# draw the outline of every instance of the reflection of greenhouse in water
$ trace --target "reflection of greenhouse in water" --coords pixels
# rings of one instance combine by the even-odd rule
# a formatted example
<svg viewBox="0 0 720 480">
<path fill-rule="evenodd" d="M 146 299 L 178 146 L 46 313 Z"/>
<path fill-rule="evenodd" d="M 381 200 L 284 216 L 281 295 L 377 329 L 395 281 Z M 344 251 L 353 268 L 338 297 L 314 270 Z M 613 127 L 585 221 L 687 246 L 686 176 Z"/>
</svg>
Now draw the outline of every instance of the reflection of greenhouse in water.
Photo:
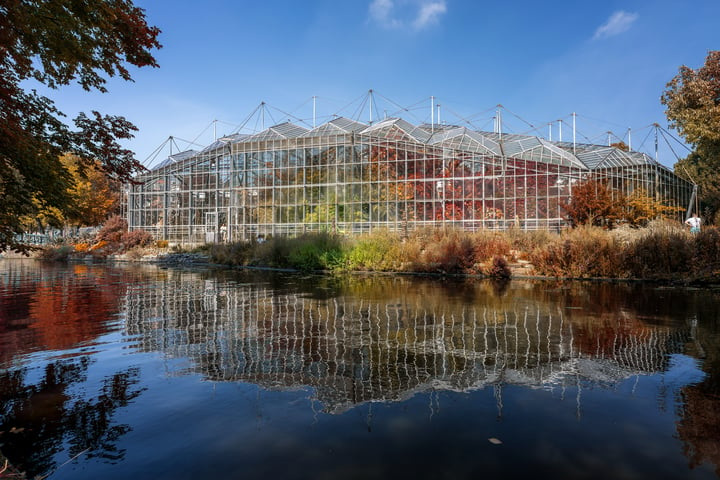
<svg viewBox="0 0 720 480">
<path fill-rule="evenodd" d="M 312 129 L 288 122 L 279 124 L 253 134 L 236 134 L 221 138 L 200 151 L 187 151 L 173 155 L 129 186 L 127 215 L 130 228 L 149 230 L 156 238 L 183 243 L 245 240 L 260 235 L 295 235 L 308 231 L 329 231 L 352 234 L 366 233 L 379 227 L 401 232 L 426 225 L 452 225 L 466 230 L 503 229 L 513 224 L 524 229 L 557 228 L 565 223 L 562 205 L 569 201 L 574 184 L 590 178 L 609 182 L 616 193 L 629 194 L 637 191 L 673 206 L 687 207 L 691 191 L 690 184 L 646 154 L 609 146 L 547 140 L 542 137 L 503 133 L 498 125 L 493 133 L 457 126 L 430 124 L 415 125 L 397 117 L 367 124 L 339 117 Z"/>
<path fill-rule="evenodd" d="M 128 297 L 127 332 L 137 337 L 137 349 L 161 352 L 169 358 L 189 359 L 188 369 L 214 381 L 247 381 L 269 388 L 294 388 L 312 386 L 328 411 L 338 411 L 360 402 L 403 399 L 417 392 L 437 389 L 465 391 L 508 384 L 541 387 L 576 385 L 580 382 L 612 383 L 632 376 L 666 371 L 670 354 L 680 352 L 690 337 L 690 330 L 641 324 L 592 337 L 556 310 L 551 312 L 531 303 L 508 311 L 473 305 L 429 307 L 419 304 L 421 296 L 370 302 L 342 296 L 325 300 L 312 299 L 297 293 L 279 294 L 267 288 L 239 288 L 210 282 L 176 282 L 152 294 Z"/>
</svg>

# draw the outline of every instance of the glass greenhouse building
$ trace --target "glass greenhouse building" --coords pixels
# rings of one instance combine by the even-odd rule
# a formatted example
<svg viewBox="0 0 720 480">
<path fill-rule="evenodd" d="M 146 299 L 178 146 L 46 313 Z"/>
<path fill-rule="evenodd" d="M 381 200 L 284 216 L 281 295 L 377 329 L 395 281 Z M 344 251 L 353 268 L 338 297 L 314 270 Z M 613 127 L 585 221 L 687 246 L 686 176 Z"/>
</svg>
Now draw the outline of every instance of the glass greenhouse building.
<svg viewBox="0 0 720 480">
<path fill-rule="evenodd" d="M 644 153 L 608 146 L 549 141 L 542 137 L 477 131 L 458 126 L 425 124 L 418 126 L 396 117 L 369 124 L 338 117 L 311 130 L 287 121 L 254 134 L 236 134 L 221 138 L 200 151 L 188 151 L 173 155 L 136 179 L 129 187 L 127 216 L 130 229 L 145 229 L 157 238 L 180 244 L 235 241 L 278 235 L 293 236 L 312 231 L 325 231 L 343 234 L 362 234 L 381 228 L 404 232 L 423 226 L 447 225 L 467 230 L 504 229 L 513 226 L 525 229 L 558 229 L 567 224 L 563 207 L 570 199 L 573 186 L 588 179 L 607 180 L 615 193 L 627 195 L 641 188 L 646 195 L 684 211 L 690 201 L 693 186 Z"/>
</svg>

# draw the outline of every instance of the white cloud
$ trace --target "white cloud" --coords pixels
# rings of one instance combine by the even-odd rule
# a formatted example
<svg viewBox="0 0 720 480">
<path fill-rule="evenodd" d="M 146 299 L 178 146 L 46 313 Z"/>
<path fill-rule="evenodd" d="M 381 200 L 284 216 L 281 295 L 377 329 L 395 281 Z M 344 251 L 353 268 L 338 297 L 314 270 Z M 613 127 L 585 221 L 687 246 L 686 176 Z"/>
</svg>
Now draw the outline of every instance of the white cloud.
<svg viewBox="0 0 720 480">
<path fill-rule="evenodd" d="M 639 17 L 638 13 L 630 13 L 623 11 L 614 12 L 607 21 L 597 29 L 592 39 L 598 39 L 605 38 L 617 35 L 629 30 L 632 25 Z"/>
<path fill-rule="evenodd" d="M 393 0 L 373 0 L 371 3 L 369 8 L 371 17 L 385 27 L 399 26 L 396 20 L 391 17 L 391 13 L 394 7 Z"/>
<path fill-rule="evenodd" d="M 447 9 L 446 0 L 372 0 L 369 7 L 370 17 L 382 26 L 386 28 L 402 28 L 407 26 L 415 30 L 420 30 L 438 21 L 441 16 L 446 13 Z"/>
<path fill-rule="evenodd" d="M 433 23 L 438 20 L 440 16 L 446 12 L 447 8 L 444 0 L 440 0 L 422 4 L 417 16 L 413 22 L 413 26 L 417 29 L 422 29 L 427 25 Z"/>
</svg>

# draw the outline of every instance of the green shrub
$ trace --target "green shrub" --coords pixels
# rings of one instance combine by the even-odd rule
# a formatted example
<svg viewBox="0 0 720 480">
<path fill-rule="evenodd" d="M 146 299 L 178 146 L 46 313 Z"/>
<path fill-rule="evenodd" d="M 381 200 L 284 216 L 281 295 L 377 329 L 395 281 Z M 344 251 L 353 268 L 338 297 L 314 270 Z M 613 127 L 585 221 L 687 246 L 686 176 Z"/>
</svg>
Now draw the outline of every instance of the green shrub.
<svg viewBox="0 0 720 480">
<path fill-rule="evenodd" d="M 290 252 L 288 259 L 289 266 L 304 271 L 310 271 L 323 269 L 323 263 L 321 259 L 323 251 L 318 245 L 312 244 L 304 244 Z"/>
<path fill-rule="evenodd" d="M 396 250 L 396 246 L 401 243 L 400 235 L 386 230 L 378 230 L 367 236 L 364 236 L 356 240 L 355 244 L 350 248 L 347 254 L 347 268 L 351 270 L 378 271 L 384 271 L 393 270 L 393 267 L 399 267 L 401 260 L 395 257 Z"/>
<path fill-rule="evenodd" d="M 329 269 L 337 269 L 343 262 L 344 254 L 340 237 L 327 233 L 313 233 L 300 236 L 296 238 L 290 239 L 290 252 L 287 259 L 290 267 L 306 271 Z"/>
</svg>

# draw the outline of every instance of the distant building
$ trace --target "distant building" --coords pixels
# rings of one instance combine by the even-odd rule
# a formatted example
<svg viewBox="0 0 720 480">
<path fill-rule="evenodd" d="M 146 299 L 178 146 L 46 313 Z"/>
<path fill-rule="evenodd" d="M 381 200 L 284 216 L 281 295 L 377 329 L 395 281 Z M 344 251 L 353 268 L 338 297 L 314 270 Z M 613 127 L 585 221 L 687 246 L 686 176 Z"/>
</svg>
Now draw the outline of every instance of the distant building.
<svg viewBox="0 0 720 480">
<path fill-rule="evenodd" d="M 648 195 L 669 205 L 686 207 L 693 187 L 644 153 L 622 150 L 616 147 L 552 141 L 533 136 L 474 131 L 464 127 L 441 125 L 413 125 L 402 119 L 391 118 L 369 125 L 340 117 L 310 130 L 288 122 L 276 125 L 256 134 L 237 134 L 219 139 L 200 152 L 188 151 L 173 155 L 149 172 L 136 178 L 136 183 L 129 187 L 127 216 L 130 229 L 146 229 L 157 238 L 183 244 L 232 241 L 279 235 L 292 236 L 316 230 L 359 235 L 380 228 L 403 232 L 423 226 L 451 225 L 465 230 L 504 229 L 514 225 L 523 229 L 557 229 L 566 224 L 562 205 L 570 200 L 573 185 L 589 178 L 607 180 L 615 192 L 626 195 L 641 187 Z"/>
</svg>

